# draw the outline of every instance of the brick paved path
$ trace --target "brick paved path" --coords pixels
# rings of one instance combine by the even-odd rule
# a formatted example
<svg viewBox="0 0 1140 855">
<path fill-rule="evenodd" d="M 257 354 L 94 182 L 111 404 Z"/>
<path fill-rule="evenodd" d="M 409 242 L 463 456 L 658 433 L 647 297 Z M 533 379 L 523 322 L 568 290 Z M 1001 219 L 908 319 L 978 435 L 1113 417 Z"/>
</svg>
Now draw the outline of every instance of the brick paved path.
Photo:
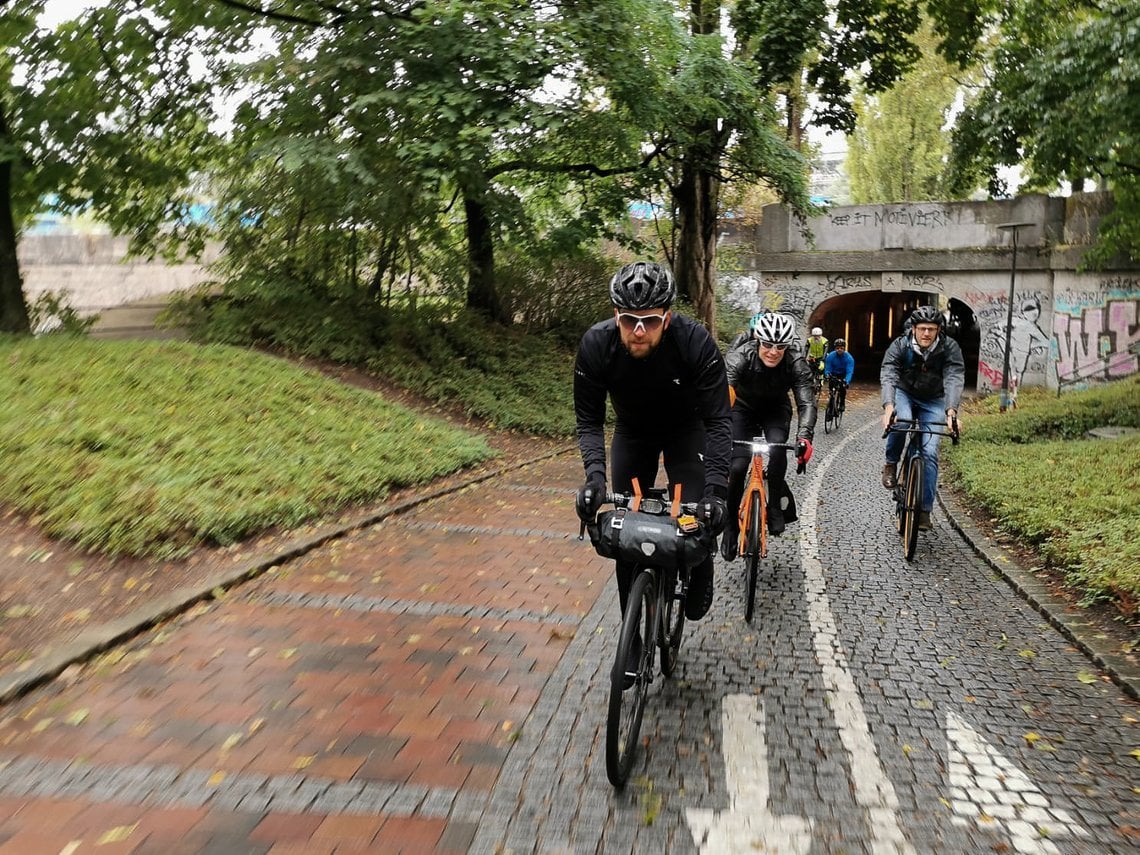
<svg viewBox="0 0 1140 855">
<path fill-rule="evenodd" d="M 835 434 L 820 437 L 809 477 L 793 479 L 802 519 L 772 545 L 754 628 L 742 621 L 740 564 L 718 567 L 718 598 L 711 615 L 688 629 L 676 678 L 652 688 L 634 780 L 622 793 L 607 784 L 601 739 L 617 618 L 609 566 L 577 539 L 570 492 L 581 477 L 576 454 L 562 455 L 440 499 L 323 546 L 0 709 L 0 853 L 321 853 L 872 852 L 1133 852 L 1140 811 L 1136 724 L 1140 709 L 990 571 L 938 513 L 913 565 L 903 563 L 884 492 L 877 484 L 881 444 L 867 404 Z"/>
</svg>

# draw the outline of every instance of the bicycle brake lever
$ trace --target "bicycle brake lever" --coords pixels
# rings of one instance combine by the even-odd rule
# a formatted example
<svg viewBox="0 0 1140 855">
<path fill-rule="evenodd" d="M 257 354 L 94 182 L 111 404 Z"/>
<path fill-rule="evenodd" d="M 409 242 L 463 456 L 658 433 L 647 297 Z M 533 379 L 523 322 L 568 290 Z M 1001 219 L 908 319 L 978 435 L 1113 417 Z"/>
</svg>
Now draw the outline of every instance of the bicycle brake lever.
<svg viewBox="0 0 1140 855">
<path fill-rule="evenodd" d="M 579 542 L 584 540 L 584 535 L 586 531 L 586 524 L 584 520 L 580 522 L 580 531 L 578 537 Z"/>
</svg>

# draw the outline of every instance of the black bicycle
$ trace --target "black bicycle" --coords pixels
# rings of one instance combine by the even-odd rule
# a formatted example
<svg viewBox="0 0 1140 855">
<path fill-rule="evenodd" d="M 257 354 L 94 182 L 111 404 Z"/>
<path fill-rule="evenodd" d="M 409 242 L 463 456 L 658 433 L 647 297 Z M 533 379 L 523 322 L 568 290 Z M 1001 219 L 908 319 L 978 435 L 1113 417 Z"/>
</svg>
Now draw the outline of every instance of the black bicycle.
<svg viewBox="0 0 1140 855">
<path fill-rule="evenodd" d="M 675 500 L 669 501 L 666 489 L 655 488 L 641 494 L 607 493 L 605 503 L 615 505 L 614 509 L 598 513 L 593 521 L 582 524 L 597 552 L 607 558 L 621 558 L 637 565 L 621 627 L 616 658 L 611 674 L 606 731 L 606 766 L 608 779 L 617 788 L 627 783 L 637 745 L 648 687 L 654 681 L 656 652 L 661 654 L 660 671 L 667 678 L 675 671 L 685 620 L 685 607 L 691 568 L 703 561 L 714 547 L 714 537 L 695 516 L 697 503 L 681 504 L 678 484 Z"/>
<path fill-rule="evenodd" d="M 817 359 L 809 357 L 808 361 L 812 372 L 812 378 L 815 397 L 817 402 L 822 390 L 825 368 L 825 364 L 823 356 Z"/>
<path fill-rule="evenodd" d="M 829 433 L 833 430 L 838 430 L 842 421 L 845 404 L 845 392 L 846 384 L 842 375 L 831 374 L 827 376 L 828 384 L 828 401 L 825 413 L 825 433 Z"/>
<path fill-rule="evenodd" d="M 897 419 L 892 415 L 891 421 L 883 435 L 885 439 L 890 432 L 906 433 L 907 438 L 893 494 L 896 505 L 896 523 L 898 531 L 903 540 L 904 556 L 907 561 L 912 560 L 916 549 L 919 515 L 922 510 L 922 499 L 925 485 L 926 437 L 935 435 L 949 437 L 954 445 L 958 444 L 960 436 L 955 418 L 952 430 L 939 429 L 937 425 L 920 423 L 916 420 Z"/>
</svg>

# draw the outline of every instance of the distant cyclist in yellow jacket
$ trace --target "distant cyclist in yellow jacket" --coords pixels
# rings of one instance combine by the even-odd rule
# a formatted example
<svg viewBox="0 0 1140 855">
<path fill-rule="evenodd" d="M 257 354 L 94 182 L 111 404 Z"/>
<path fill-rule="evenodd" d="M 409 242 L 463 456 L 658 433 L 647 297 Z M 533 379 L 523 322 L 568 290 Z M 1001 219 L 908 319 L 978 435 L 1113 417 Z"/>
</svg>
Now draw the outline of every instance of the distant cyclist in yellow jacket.
<svg viewBox="0 0 1140 855">
<path fill-rule="evenodd" d="M 817 326 L 812 328 L 806 343 L 806 359 L 816 379 L 823 375 L 825 357 L 828 351 L 829 340 L 825 337 L 821 328 Z"/>
</svg>

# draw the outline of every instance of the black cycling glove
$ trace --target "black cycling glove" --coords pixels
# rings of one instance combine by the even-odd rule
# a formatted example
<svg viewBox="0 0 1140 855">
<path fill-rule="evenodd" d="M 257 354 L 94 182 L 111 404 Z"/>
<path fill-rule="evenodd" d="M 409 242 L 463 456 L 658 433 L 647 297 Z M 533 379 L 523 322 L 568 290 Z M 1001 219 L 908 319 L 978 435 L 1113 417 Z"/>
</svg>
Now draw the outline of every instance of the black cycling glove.
<svg viewBox="0 0 1140 855">
<path fill-rule="evenodd" d="M 577 491 L 576 500 L 576 511 L 580 519 L 584 522 L 593 522 L 598 509 L 605 499 L 606 493 L 606 485 L 604 475 L 596 473 L 589 476 L 581 488 Z"/>
<path fill-rule="evenodd" d="M 724 530 L 727 518 L 727 498 L 725 488 L 707 487 L 698 510 L 698 515 L 706 524 L 708 528 L 713 534 L 718 535 Z"/>
</svg>

